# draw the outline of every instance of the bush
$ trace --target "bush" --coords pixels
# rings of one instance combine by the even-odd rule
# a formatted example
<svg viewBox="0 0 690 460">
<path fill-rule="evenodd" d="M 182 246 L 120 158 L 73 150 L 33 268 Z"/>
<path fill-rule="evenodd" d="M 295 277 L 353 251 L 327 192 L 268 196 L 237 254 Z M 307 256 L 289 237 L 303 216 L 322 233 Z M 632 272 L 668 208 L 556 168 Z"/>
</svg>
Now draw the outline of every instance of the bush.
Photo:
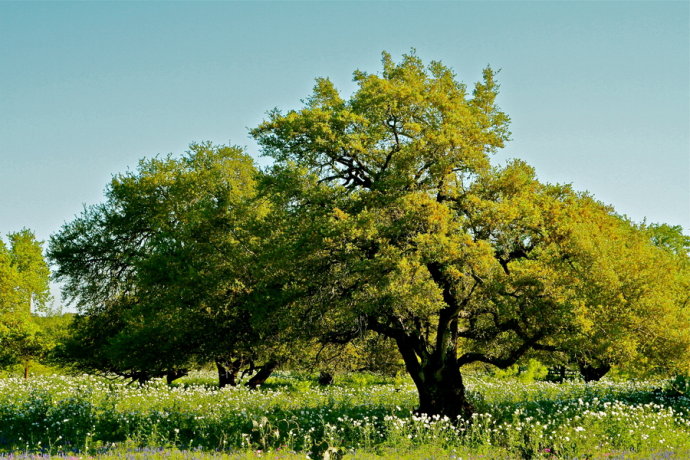
<svg viewBox="0 0 690 460">
<path fill-rule="evenodd" d="M 528 363 L 520 365 L 515 364 L 506 369 L 498 369 L 493 372 L 493 376 L 496 378 L 503 379 L 516 378 L 523 383 L 530 383 L 539 380 L 544 380 L 548 373 L 548 368 L 538 360 L 534 359 L 529 359 Z"/>
</svg>

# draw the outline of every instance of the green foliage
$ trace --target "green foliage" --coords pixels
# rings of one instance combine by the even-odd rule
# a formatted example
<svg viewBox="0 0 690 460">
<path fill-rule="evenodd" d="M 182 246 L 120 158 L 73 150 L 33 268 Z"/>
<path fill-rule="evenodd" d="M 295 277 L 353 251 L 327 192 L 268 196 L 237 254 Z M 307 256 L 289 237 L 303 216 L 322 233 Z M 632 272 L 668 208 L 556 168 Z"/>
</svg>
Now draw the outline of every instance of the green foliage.
<svg viewBox="0 0 690 460">
<path fill-rule="evenodd" d="M 594 375 L 615 365 L 640 373 L 666 375 L 686 371 L 690 357 L 690 331 L 688 242 L 677 227 L 635 225 L 589 195 L 566 186 L 541 183 L 531 167 L 518 159 L 501 166 L 492 165 L 489 157 L 509 140 L 509 118 L 498 106 L 496 72 L 487 67 L 472 90 L 457 81 L 454 73 L 438 61 L 425 65 L 413 52 L 396 62 L 384 52 L 381 74 L 354 73 L 355 92 L 346 100 L 328 79 L 319 78 L 302 108 L 285 112 L 276 109 L 251 133 L 273 164 L 261 173 L 239 148 L 198 144 L 181 160 L 170 157 L 142 161 L 137 171 L 115 176 L 107 190 L 107 202 L 87 209 L 51 239 L 50 254 L 68 296 L 82 310 L 62 350 L 83 368 L 111 371 L 143 380 L 173 370 L 185 370 L 213 360 L 234 379 L 238 368 L 263 358 L 271 363 L 303 361 L 308 370 L 319 359 L 324 370 L 351 370 L 354 365 L 394 374 L 403 363 L 419 392 L 421 412 L 452 417 L 472 415 L 460 372 L 462 366 L 483 362 L 505 370 L 525 356 L 536 356 L 543 362 L 574 362 Z M 524 379 L 535 378 L 543 369 L 535 365 L 523 372 Z"/>
<path fill-rule="evenodd" d="M 673 226 L 666 224 L 649 224 L 646 229 L 652 241 L 655 245 L 663 248 L 679 256 L 685 257 L 686 259 L 690 258 L 690 236 L 684 235 L 683 230 L 681 226 Z"/>
<path fill-rule="evenodd" d="M 33 233 L 26 228 L 18 232 L 9 234 L 10 248 L 9 255 L 11 260 L 11 264 L 17 272 L 19 279 L 17 287 L 22 303 L 31 307 L 37 312 L 42 310 L 50 299 L 49 284 L 50 271 L 43 255 L 42 242 L 37 241 Z"/>
<path fill-rule="evenodd" d="M 64 295 L 81 310 L 74 322 L 73 334 L 62 346 L 60 356 L 80 369 L 114 372 L 140 380 L 162 375 L 170 371 L 188 369 L 235 353 L 255 358 L 256 345 L 250 324 L 251 302 L 248 298 L 255 282 L 254 249 L 260 240 L 258 231 L 265 208 L 255 197 L 256 170 L 250 157 L 239 148 L 205 144 L 193 144 L 181 159 L 170 156 L 141 161 L 137 170 L 115 176 L 106 191 L 107 202 L 90 207 L 51 238 L 49 255 L 58 268 L 55 275 L 64 285 Z"/>
<path fill-rule="evenodd" d="M 56 360 L 54 355 L 56 347 L 65 340 L 68 335 L 68 328 L 74 315 L 68 313 L 48 316 L 31 315 L 30 320 L 31 333 L 19 338 L 15 343 L 15 348 L 18 352 L 18 359 L 14 359 L 14 364 L 6 367 L 4 374 L 14 376 L 20 376 L 29 371 L 31 375 L 51 375 L 62 371 L 59 360 Z"/>
<path fill-rule="evenodd" d="M 43 355 L 48 347 L 45 336 L 40 330 L 32 315 L 32 311 L 42 311 L 50 299 L 49 286 L 49 268 L 43 256 L 42 245 L 29 230 L 25 229 L 8 235 L 9 247 L 0 239 L 0 368 L 21 362 L 26 368 L 31 361 Z"/>
<path fill-rule="evenodd" d="M 575 264 L 571 262 L 562 269 L 572 274 L 573 286 L 577 291 L 576 321 L 580 329 L 563 338 L 563 349 L 568 350 L 574 361 L 596 365 L 613 364 L 637 374 L 659 374 L 667 376 L 686 371 L 690 349 L 689 311 L 682 306 L 687 303 L 690 274 L 682 257 L 650 243 L 647 232 L 632 223 L 614 216 L 599 216 L 592 222 L 600 232 L 578 237 L 578 244 L 587 248 L 588 256 Z"/>
<path fill-rule="evenodd" d="M 374 333 L 368 332 L 345 343 L 320 343 L 316 341 L 301 341 L 300 353 L 294 355 L 285 362 L 285 367 L 294 370 L 314 371 L 319 370 L 331 373 L 339 373 L 366 372 L 379 374 L 387 376 L 393 376 L 404 370 L 404 365 L 393 341 Z"/>
<path fill-rule="evenodd" d="M 497 369 L 493 372 L 493 376 L 499 379 L 517 378 L 521 383 L 531 383 L 538 380 L 542 380 L 548 375 L 548 368 L 536 359 L 531 358 L 523 365 L 514 364 L 506 369 Z"/>
<path fill-rule="evenodd" d="M 470 95 L 450 70 L 437 61 L 425 66 L 416 55 L 405 55 L 398 64 L 384 53 L 383 70 L 378 76 L 355 71 L 356 90 L 348 100 L 343 99 L 328 79 L 318 79 L 303 108 L 286 112 L 275 110 L 252 134 L 274 164 L 260 187 L 274 204 L 274 218 L 283 238 L 272 242 L 274 259 L 284 261 L 274 273 L 275 284 L 283 284 L 284 302 L 275 304 L 277 314 L 311 325 L 307 333 L 342 342 L 368 328 L 395 341 L 420 393 L 420 401 L 434 401 L 435 407 L 420 407 L 427 412 L 453 415 L 470 411 L 464 401 L 459 367 L 479 361 L 508 368 L 529 351 L 561 353 L 559 359 L 602 368 L 615 363 L 654 373 L 673 373 L 690 362 L 690 315 L 686 309 L 688 278 L 675 255 L 653 244 L 647 231 L 619 216 L 611 208 L 568 186 L 539 183 L 532 168 L 518 160 L 501 167 L 491 166 L 488 156 L 508 140 L 508 118 L 496 104 L 498 86 L 489 67 Z"/>
</svg>

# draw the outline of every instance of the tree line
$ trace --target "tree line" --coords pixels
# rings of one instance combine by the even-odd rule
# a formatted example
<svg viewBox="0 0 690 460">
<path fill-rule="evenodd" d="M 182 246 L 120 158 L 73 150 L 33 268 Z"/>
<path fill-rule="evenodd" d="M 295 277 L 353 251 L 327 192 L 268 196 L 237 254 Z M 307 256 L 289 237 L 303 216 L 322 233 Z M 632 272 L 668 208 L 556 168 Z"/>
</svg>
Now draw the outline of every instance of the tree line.
<svg viewBox="0 0 690 460">
<path fill-rule="evenodd" d="M 425 65 L 415 54 L 406 55 L 397 63 L 385 52 L 381 74 L 354 72 L 355 92 L 345 99 L 328 79 L 319 78 L 302 108 L 285 112 L 275 109 L 251 134 L 272 164 L 261 170 L 243 148 L 198 143 L 181 157 L 168 156 L 142 160 L 136 170 L 116 175 L 107 186 L 105 202 L 89 207 L 50 238 L 48 254 L 66 296 L 80 310 L 58 351 L 80 369 L 117 373 L 140 381 L 166 375 L 170 380 L 202 364 L 216 363 L 221 384 L 235 384 L 244 373 L 253 387 L 263 382 L 277 366 L 314 358 L 323 350 L 341 350 L 355 343 L 379 344 L 389 354 L 392 346 L 418 389 L 420 413 L 468 417 L 473 412 L 463 385 L 463 368 L 479 364 L 507 368 L 524 359 L 536 357 L 545 362 L 577 365 L 586 379 L 598 379 L 614 365 L 634 373 L 688 373 L 690 360 L 690 241 L 679 226 L 636 224 L 588 194 L 568 185 L 539 182 L 533 169 L 520 159 L 496 166 L 489 158 L 509 140 L 509 117 L 497 106 L 498 84 L 490 67 L 471 89 L 458 82 L 455 73 L 438 61 Z"/>
</svg>

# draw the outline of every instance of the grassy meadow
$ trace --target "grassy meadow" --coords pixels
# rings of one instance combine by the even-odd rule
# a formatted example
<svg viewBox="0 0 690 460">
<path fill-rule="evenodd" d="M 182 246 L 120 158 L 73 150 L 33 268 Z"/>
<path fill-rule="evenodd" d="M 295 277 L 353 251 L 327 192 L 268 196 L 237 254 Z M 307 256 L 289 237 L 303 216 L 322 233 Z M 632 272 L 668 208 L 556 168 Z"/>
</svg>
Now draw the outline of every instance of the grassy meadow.
<svg viewBox="0 0 690 460">
<path fill-rule="evenodd" d="M 181 379 L 171 386 L 159 381 L 143 386 L 92 376 L 43 376 L 26 381 L 16 378 L 0 379 L 0 455 L 11 458 L 73 457 L 124 458 L 381 458 L 690 458 L 690 397 L 667 381 L 639 381 L 584 383 L 575 381 L 559 384 L 543 382 L 521 383 L 514 379 L 468 378 L 468 388 L 477 411 L 471 423 L 413 415 L 417 391 L 405 378 L 389 379 L 366 374 L 341 375 L 332 386 L 320 387 L 312 378 L 286 373 L 276 375 L 256 392 L 243 387 L 216 389 L 211 374 L 199 374 Z"/>
</svg>

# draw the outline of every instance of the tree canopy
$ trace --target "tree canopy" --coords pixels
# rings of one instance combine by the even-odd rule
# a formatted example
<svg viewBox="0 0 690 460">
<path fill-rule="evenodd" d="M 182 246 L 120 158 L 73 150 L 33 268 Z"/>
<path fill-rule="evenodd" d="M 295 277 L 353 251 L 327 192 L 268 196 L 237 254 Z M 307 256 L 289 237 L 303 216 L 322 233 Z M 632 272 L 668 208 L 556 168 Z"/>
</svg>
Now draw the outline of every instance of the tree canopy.
<svg viewBox="0 0 690 460">
<path fill-rule="evenodd" d="M 251 325 L 239 299 L 245 298 L 253 286 L 252 258 L 257 236 L 252 230 L 265 211 L 260 203 L 254 201 L 256 170 L 250 157 L 237 147 L 214 146 L 204 143 L 192 145 L 186 156 L 178 159 L 171 156 L 142 161 L 137 170 L 115 176 L 106 191 L 107 202 L 86 209 L 51 239 L 49 256 L 57 264 L 56 279 L 64 282 L 64 292 L 79 308 L 82 314 L 75 319 L 73 340 L 67 342 L 63 351 L 84 369 L 114 372 L 141 380 L 160 375 L 173 374 L 208 361 L 223 361 L 234 355 L 252 354 Z"/>
<path fill-rule="evenodd" d="M 310 341 L 341 344 L 376 333 L 394 342 L 420 394 L 419 412 L 467 417 L 471 413 L 462 378 L 462 366 L 479 362 L 506 368 L 527 356 L 549 353 L 564 361 L 576 361 L 586 373 L 597 375 L 612 365 L 658 372 L 685 372 L 690 354 L 688 241 L 676 227 L 637 225 L 588 195 L 567 185 L 542 183 L 528 164 L 518 160 L 495 166 L 489 158 L 509 140 L 509 118 L 497 105 L 496 71 L 486 67 L 481 81 L 469 89 L 440 61 L 426 65 L 413 53 L 396 62 L 385 52 L 381 74 L 354 73 L 356 89 L 346 100 L 328 79 L 319 78 L 302 108 L 285 112 L 276 109 L 251 133 L 273 164 L 259 172 L 248 155 L 238 148 L 195 144 L 185 157 L 143 160 L 137 171 L 116 176 L 108 187 L 106 203 L 88 208 L 51 239 L 49 255 L 58 267 L 56 275 L 83 313 L 75 322 L 75 337 L 97 352 L 77 359 L 87 368 L 112 371 L 138 378 L 180 371 L 210 359 L 233 381 L 238 367 L 262 358 L 266 363 L 261 379 L 284 357 Z"/>
<path fill-rule="evenodd" d="M 530 351 L 566 352 L 587 363 L 599 359 L 621 361 L 654 355 L 655 346 L 667 358 L 670 350 L 688 357 L 688 309 L 679 308 L 674 262 L 652 245 L 642 231 L 594 199 L 567 186 L 542 184 L 532 169 L 519 160 L 502 167 L 492 167 L 488 156 L 508 140 L 508 118 L 495 104 L 498 88 L 493 69 L 487 68 L 471 94 L 442 63 L 433 62 L 426 67 L 415 55 L 407 55 L 397 64 L 385 53 L 381 76 L 355 72 L 356 92 L 345 101 L 327 78 L 318 80 L 303 109 L 274 113 L 252 132 L 265 153 L 276 161 L 267 184 L 279 209 L 285 210 L 285 233 L 293 233 L 292 246 L 281 249 L 289 258 L 286 286 L 297 294 L 288 311 L 302 310 L 303 320 L 312 322 L 326 336 L 343 339 L 369 329 L 394 339 L 420 394 L 420 412 L 467 416 L 471 410 L 465 398 L 460 367 L 477 361 L 506 368 Z"/>
</svg>

